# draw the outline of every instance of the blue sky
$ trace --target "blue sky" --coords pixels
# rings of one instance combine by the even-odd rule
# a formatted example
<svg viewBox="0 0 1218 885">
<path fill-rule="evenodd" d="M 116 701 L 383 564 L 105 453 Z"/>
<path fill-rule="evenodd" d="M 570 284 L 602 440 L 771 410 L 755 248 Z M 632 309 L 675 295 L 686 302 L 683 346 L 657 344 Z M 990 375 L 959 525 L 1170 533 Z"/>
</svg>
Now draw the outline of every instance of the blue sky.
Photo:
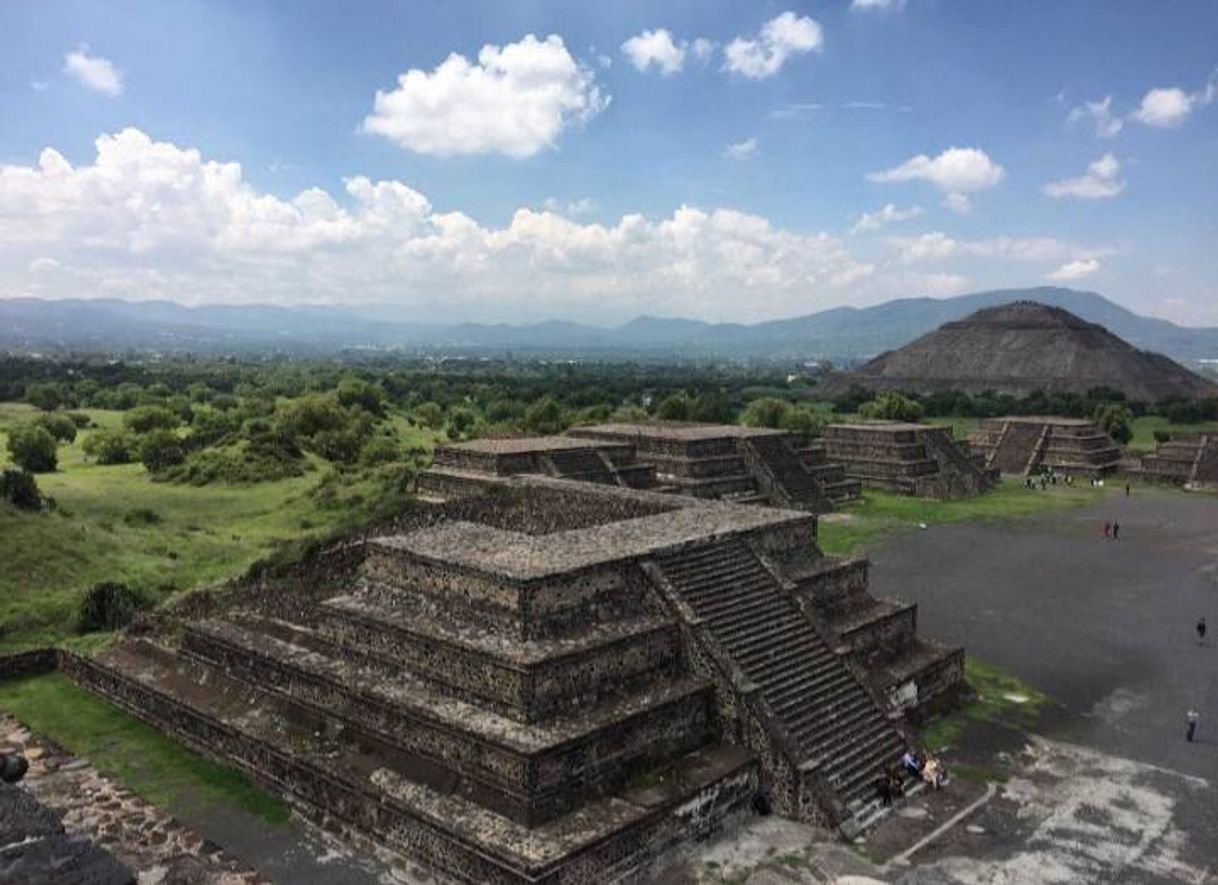
<svg viewBox="0 0 1218 885">
<path fill-rule="evenodd" d="M 948 2 L 937 0 L 752 3 L 386 2 L 76 3 L 14 1 L 0 6 L 0 296 L 167 298 L 188 302 L 369 303 L 422 319 L 537 320 L 549 316 L 611 323 L 645 313 L 750 321 L 907 296 L 1056 283 L 1099 291 L 1136 310 L 1191 324 L 1218 324 L 1218 13 L 1210 2 Z"/>
</svg>

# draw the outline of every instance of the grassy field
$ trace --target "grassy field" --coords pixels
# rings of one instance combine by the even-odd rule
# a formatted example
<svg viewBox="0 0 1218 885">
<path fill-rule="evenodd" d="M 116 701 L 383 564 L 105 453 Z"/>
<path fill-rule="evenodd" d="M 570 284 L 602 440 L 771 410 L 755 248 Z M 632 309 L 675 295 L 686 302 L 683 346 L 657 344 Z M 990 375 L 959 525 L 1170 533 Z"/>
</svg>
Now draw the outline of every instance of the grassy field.
<svg viewBox="0 0 1218 885">
<path fill-rule="evenodd" d="M 361 518 L 377 497 L 374 480 L 366 477 L 338 483 L 324 501 L 313 493 L 331 472 L 326 462 L 312 458 L 306 475 L 249 486 L 194 486 L 153 482 L 141 464 L 102 466 L 87 461 L 80 447 L 88 431 L 83 431 L 73 444 L 59 446 L 59 471 L 37 476 L 41 491 L 55 499 L 57 509 L 31 515 L 0 504 L 0 653 L 55 642 L 72 635 L 77 603 L 83 590 L 104 579 L 126 582 L 160 599 L 175 591 L 214 583 L 236 574 L 287 542 L 324 534 Z M 0 464 L 6 460 L 4 428 L 35 414 L 29 406 L 0 403 Z M 122 413 L 87 411 L 99 425 L 116 424 Z M 412 429 L 407 443 L 431 447 L 431 435 Z"/>
<path fill-rule="evenodd" d="M 1206 431 L 1213 432 L 1218 432 L 1218 421 L 1199 422 L 1194 424 L 1175 424 L 1160 416 L 1143 416 L 1133 420 L 1133 437 L 1129 444 L 1129 448 L 1141 450 L 1151 450 L 1155 448 L 1154 432 L 1162 431 L 1172 434 L 1186 434 Z"/>
<path fill-rule="evenodd" d="M 950 501 L 937 501 L 865 489 L 859 503 L 847 506 L 842 512 L 821 518 L 819 526 L 819 545 L 829 554 L 846 554 L 898 532 L 916 529 L 921 524 L 930 525 L 959 522 L 1009 519 L 1050 511 L 1083 506 L 1116 489 L 1120 483 L 1112 482 L 1105 488 L 1096 488 L 1089 485 L 1052 486 L 1045 490 L 1027 489 L 1019 479 L 1006 478 L 996 488 L 981 496 Z"/>
<path fill-rule="evenodd" d="M 99 771 L 170 812 L 181 814 L 197 804 L 221 804 L 240 808 L 276 825 L 287 820 L 288 810 L 284 803 L 255 787 L 242 773 L 201 757 L 115 707 L 87 693 L 59 674 L 0 682 L 0 707 L 37 733 L 92 763 Z"/>
</svg>

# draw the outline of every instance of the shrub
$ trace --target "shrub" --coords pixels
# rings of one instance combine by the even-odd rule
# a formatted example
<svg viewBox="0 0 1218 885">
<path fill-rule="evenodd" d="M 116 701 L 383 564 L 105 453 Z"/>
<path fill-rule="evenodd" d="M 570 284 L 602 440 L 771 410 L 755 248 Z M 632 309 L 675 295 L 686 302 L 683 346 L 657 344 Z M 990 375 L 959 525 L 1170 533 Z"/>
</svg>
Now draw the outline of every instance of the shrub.
<svg viewBox="0 0 1218 885">
<path fill-rule="evenodd" d="M 146 434 L 139 442 L 138 449 L 140 460 L 150 473 L 158 473 L 169 467 L 182 463 L 185 458 L 185 453 L 181 441 L 173 431 L 166 429 L 156 429 Z"/>
<path fill-rule="evenodd" d="M 548 435 L 560 433 L 568 427 L 562 409 L 554 398 L 548 395 L 542 397 L 531 404 L 526 410 L 523 422 L 524 428 L 530 432 L 542 435 Z"/>
<path fill-rule="evenodd" d="M 65 414 L 75 425 L 79 429 L 83 429 L 91 426 L 94 423 L 88 414 L 74 411 Z"/>
<path fill-rule="evenodd" d="M 747 426 L 781 429 L 792 407 L 788 402 L 776 397 L 764 397 L 752 401 L 747 405 L 741 416 L 741 423 Z"/>
<path fill-rule="evenodd" d="M 63 403 L 63 395 L 59 385 L 52 383 L 29 384 L 25 393 L 25 398 L 28 403 L 42 410 L 50 412 L 60 407 Z"/>
<path fill-rule="evenodd" d="M 660 402 L 656 412 L 656 417 L 661 420 L 674 421 L 687 421 L 691 419 L 694 403 L 686 391 L 682 390 L 670 395 Z"/>
<path fill-rule="evenodd" d="M 42 499 L 34 477 L 31 473 L 9 468 L 0 473 L 0 500 L 6 500 L 19 509 L 26 510 L 37 510 L 41 507 Z"/>
<path fill-rule="evenodd" d="M 1116 403 L 1110 403 L 1097 406 L 1092 418 L 1100 429 L 1105 432 L 1121 445 L 1127 444 L 1132 438 L 1132 414 L 1127 406 Z"/>
<path fill-rule="evenodd" d="M 859 408 L 859 413 L 863 418 L 913 422 L 919 422 L 923 415 L 923 408 L 920 403 L 896 392 L 886 392 L 869 402 L 862 404 Z"/>
<path fill-rule="evenodd" d="M 373 437 L 366 441 L 360 451 L 359 461 L 362 466 L 374 466 L 398 461 L 403 457 L 400 447 L 394 438 L 382 435 Z"/>
<path fill-rule="evenodd" d="M 132 409 L 123 416 L 123 423 L 127 428 L 136 433 L 143 434 L 155 430 L 169 430 L 177 427 L 180 422 L 179 416 L 166 407 L 157 405 L 144 405 Z"/>
<path fill-rule="evenodd" d="M 162 519 L 158 513 L 150 508 L 144 507 L 128 510 L 124 515 L 123 520 L 126 525 L 134 527 L 148 526 L 160 523 Z"/>
<path fill-rule="evenodd" d="M 823 430 L 825 422 L 822 416 L 805 407 L 792 406 L 788 411 L 781 423 L 782 429 L 814 437 L 819 436 Z"/>
<path fill-rule="evenodd" d="M 75 440 L 77 433 L 77 424 L 68 415 L 47 413 L 36 418 L 33 423 L 46 429 L 57 441 L 70 443 Z"/>
<path fill-rule="evenodd" d="M 137 441 L 134 435 L 122 428 L 102 428 L 92 432 L 83 440 L 82 449 L 85 454 L 95 459 L 97 463 L 102 465 L 130 463 L 136 459 Z"/>
<path fill-rule="evenodd" d="M 478 415 L 471 409 L 464 406 L 455 406 L 449 411 L 447 436 L 453 440 L 466 439 L 474 435 L 478 424 Z"/>
<path fill-rule="evenodd" d="M 147 605 L 145 598 L 127 585 L 115 582 L 101 582 L 90 588 L 81 599 L 78 614 L 77 630 L 81 633 L 115 630 L 127 626 L 134 618 L 138 611 Z"/>
<path fill-rule="evenodd" d="M 55 437 L 43 427 L 31 424 L 16 426 L 9 431 L 7 447 L 12 461 L 25 471 L 32 473 L 53 472 L 57 466 L 57 443 Z"/>
<path fill-rule="evenodd" d="M 698 397 L 694 402 L 691 414 L 693 420 L 710 423 L 734 423 L 734 412 L 730 398 L 725 392 L 708 392 Z"/>
<path fill-rule="evenodd" d="M 1153 430 L 1153 437 L 1156 443 L 1162 443 L 1169 442 L 1172 438 L 1172 434 L 1167 431 L 1159 429 Z"/>
</svg>

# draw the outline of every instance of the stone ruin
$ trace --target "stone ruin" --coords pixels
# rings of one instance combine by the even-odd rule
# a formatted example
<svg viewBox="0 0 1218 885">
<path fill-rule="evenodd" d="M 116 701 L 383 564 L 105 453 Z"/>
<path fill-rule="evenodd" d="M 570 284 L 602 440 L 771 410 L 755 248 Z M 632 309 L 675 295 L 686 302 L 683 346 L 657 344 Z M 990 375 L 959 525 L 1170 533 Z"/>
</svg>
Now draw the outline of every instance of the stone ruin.
<svg viewBox="0 0 1218 885">
<path fill-rule="evenodd" d="M 843 463 L 846 475 L 867 487 L 913 496 L 942 499 L 973 496 L 983 493 L 996 483 L 999 476 L 965 445 L 955 440 L 948 428 L 920 424 L 890 421 L 872 421 L 856 423 L 831 424 L 824 431 L 824 445 L 829 458 Z"/>
<path fill-rule="evenodd" d="M 1200 432 L 1173 435 L 1171 439 L 1158 443 L 1154 452 L 1143 455 L 1139 466 L 1130 473 L 1144 480 L 1166 482 L 1191 488 L 1218 488 L 1218 432 Z"/>
<path fill-rule="evenodd" d="M 572 428 L 567 435 L 518 439 L 487 439 L 438 447 L 432 467 L 420 480 L 421 492 L 442 496 L 479 486 L 486 477 L 534 473 L 543 475 L 731 501 L 735 503 L 760 503 L 817 513 L 831 512 L 838 504 L 858 498 L 860 483 L 846 476 L 842 465 L 829 462 L 823 445 L 812 443 L 795 433 L 761 428 L 678 422 L 628 423 Z"/>
<path fill-rule="evenodd" d="M 969 444 L 983 456 L 986 466 L 1011 475 L 1026 476 L 1049 469 L 1059 472 L 1097 479 L 1117 470 L 1121 456 L 1120 449 L 1114 440 L 1090 420 L 1053 417 L 1013 416 L 984 420 L 969 436 Z"/>
<path fill-rule="evenodd" d="M 477 492 L 410 512 L 383 532 L 334 550 L 282 577 L 194 594 L 92 658 L 64 654 L 60 667 L 76 682 L 190 745 L 236 766 L 319 821 L 461 881 L 498 883 L 608 881 L 638 870 L 665 847 L 706 834 L 728 817 L 764 803 L 783 816 L 854 832 L 878 813 L 872 784 L 906 749 L 905 716 L 922 716 L 953 700 L 961 684 L 964 653 L 916 637 L 916 606 L 869 595 L 867 560 L 827 558 L 816 545 L 817 519 L 813 514 L 530 475 L 484 478 Z"/>
</svg>

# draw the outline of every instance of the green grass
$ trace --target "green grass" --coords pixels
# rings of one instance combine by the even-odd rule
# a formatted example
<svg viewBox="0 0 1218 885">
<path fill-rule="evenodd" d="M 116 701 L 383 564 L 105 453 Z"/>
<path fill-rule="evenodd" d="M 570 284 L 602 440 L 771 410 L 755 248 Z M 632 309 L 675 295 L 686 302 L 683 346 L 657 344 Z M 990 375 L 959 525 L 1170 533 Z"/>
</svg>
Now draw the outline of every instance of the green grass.
<svg viewBox="0 0 1218 885">
<path fill-rule="evenodd" d="M 1086 505 L 1115 490 L 1118 484 L 1114 482 L 1102 489 L 1083 484 L 1051 486 L 1045 490 L 1026 488 L 1019 479 L 1006 478 L 993 489 L 980 496 L 948 501 L 939 501 L 866 489 L 859 503 L 844 508 L 842 513 L 820 519 L 819 544 L 829 554 L 845 554 L 896 533 L 916 529 L 920 524 L 933 525 L 970 521 L 989 521 L 1009 519 Z"/>
<path fill-rule="evenodd" d="M 1154 431 L 1165 431 L 1172 434 L 1185 434 L 1205 431 L 1218 432 L 1218 421 L 1208 421 L 1191 424 L 1176 424 L 1158 416 L 1143 416 L 1135 419 L 1132 426 L 1133 436 L 1129 444 L 1129 448 L 1141 450 L 1151 450 L 1155 448 Z"/>
<path fill-rule="evenodd" d="M 1028 731 L 1034 728 L 1052 701 L 1047 695 L 1032 688 L 1010 674 L 972 656 L 967 656 L 965 666 L 965 677 L 974 694 L 972 699 L 950 714 L 932 723 L 921 734 L 922 744 L 936 753 L 947 747 L 959 746 L 962 737 L 970 726 L 979 723 L 997 724 L 1018 731 Z M 978 772 L 979 777 L 986 772 Z"/>
<path fill-rule="evenodd" d="M 141 464 L 99 466 L 85 458 L 80 446 L 89 431 L 82 431 L 73 444 L 59 446 L 59 471 L 36 477 L 42 493 L 55 499 L 57 510 L 30 514 L 0 503 L 0 653 L 61 641 L 73 633 L 77 602 L 85 589 L 102 580 L 121 581 L 140 588 L 159 601 L 173 592 L 215 583 L 238 574 L 255 561 L 292 542 L 329 533 L 365 518 L 381 493 L 375 473 L 330 482 L 327 496 L 312 494 L 331 472 L 325 461 L 311 457 L 310 470 L 302 476 L 245 486 L 209 485 L 200 487 L 153 481 Z M 37 414 L 24 404 L 0 403 L 0 466 L 7 460 L 4 428 Z M 121 413 L 86 410 L 101 426 L 121 421 Z M 430 449 L 430 434 L 404 426 L 414 442 Z"/>
<path fill-rule="evenodd" d="M 201 757 L 119 709 L 83 691 L 59 673 L 4 682 L 0 682 L 0 707 L 37 733 L 93 764 L 99 771 L 173 814 L 181 814 L 201 805 L 219 804 L 239 808 L 275 825 L 287 821 L 289 812 L 285 804 L 254 786 L 242 772 Z"/>
</svg>

